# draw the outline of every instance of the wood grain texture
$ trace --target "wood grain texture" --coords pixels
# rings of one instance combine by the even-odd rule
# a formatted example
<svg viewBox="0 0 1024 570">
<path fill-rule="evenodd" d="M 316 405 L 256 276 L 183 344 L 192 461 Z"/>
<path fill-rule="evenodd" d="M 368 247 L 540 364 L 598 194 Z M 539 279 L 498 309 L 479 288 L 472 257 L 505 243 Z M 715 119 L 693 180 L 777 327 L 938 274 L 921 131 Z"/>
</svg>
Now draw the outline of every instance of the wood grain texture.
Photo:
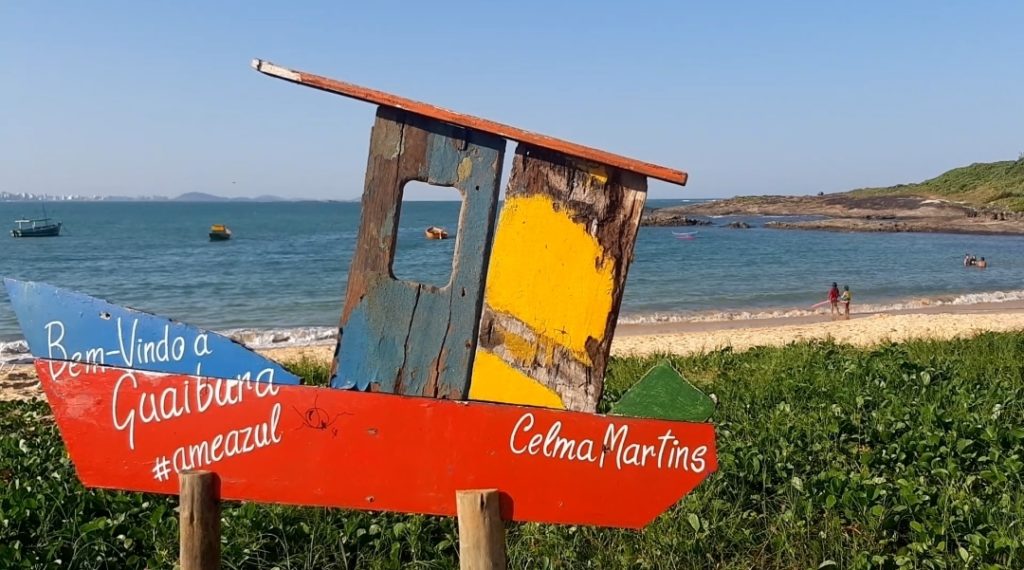
<svg viewBox="0 0 1024 570">
<path fill-rule="evenodd" d="M 334 387 L 457 399 L 466 399 L 483 298 L 484 277 L 491 248 L 505 141 L 498 137 L 452 126 L 398 110 L 381 107 L 373 128 L 359 234 L 350 272 L 332 381 Z M 404 184 L 413 180 L 459 189 L 463 198 L 450 283 L 442 287 L 397 280 L 392 271 Z"/>
<path fill-rule="evenodd" d="M 219 479 L 215 473 L 207 472 L 185 472 L 180 474 L 180 506 L 179 553 L 181 570 L 216 570 L 220 568 L 220 541 L 221 535 L 219 487 Z"/>
<path fill-rule="evenodd" d="M 106 368 L 89 369 L 75 379 L 64 373 L 53 376 L 46 360 L 39 360 L 36 369 L 79 479 L 86 487 L 178 494 L 177 472 L 200 469 L 216 472 L 221 482 L 220 499 L 455 516 L 457 491 L 495 488 L 501 491 L 501 513 L 504 520 L 642 528 L 716 470 L 714 425 L 615 417 L 530 407 L 403 396 L 308 386 L 281 386 Z"/>
<path fill-rule="evenodd" d="M 517 150 L 491 256 L 478 351 L 498 357 L 506 364 L 504 374 L 474 375 L 470 398 L 492 400 L 506 386 L 521 386 L 530 379 L 556 393 L 565 409 L 594 411 L 603 389 L 603 376 L 646 195 L 646 178 L 632 172 L 578 160 L 543 149 L 521 144 Z M 523 389 L 516 389 L 500 401 L 546 405 L 548 397 L 522 402 Z"/>
<path fill-rule="evenodd" d="M 459 534 L 459 561 L 461 570 L 504 570 L 507 566 L 507 556 L 504 524 L 500 512 L 500 494 L 496 489 L 488 490 L 470 490 L 457 492 L 457 510 Z"/>
<path fill-rule="evenodd" d="M 256 59 L 251 62 L 253 68 L 266 75 L 329 92 L 397 109 L 401 109 L 444 122 L 517 141 L 540 148 L 545 148 L 557 153 L 612 166 L 679 185 L 685 185 L 688 177 L 686 172 L 625 157 L 612 153 L 514 127 L 486 119 L 472 116 L 376 90 L 306 72 L 288 69 L 266 61 Z"/>
</svg>

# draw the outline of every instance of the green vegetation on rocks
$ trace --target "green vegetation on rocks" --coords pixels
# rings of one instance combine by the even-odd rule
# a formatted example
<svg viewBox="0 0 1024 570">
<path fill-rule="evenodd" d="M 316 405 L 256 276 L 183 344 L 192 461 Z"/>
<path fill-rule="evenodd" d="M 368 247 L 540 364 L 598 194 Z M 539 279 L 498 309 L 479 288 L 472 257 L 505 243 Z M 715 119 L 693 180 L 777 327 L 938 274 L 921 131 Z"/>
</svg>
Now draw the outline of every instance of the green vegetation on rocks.
<svg viewBox="0 0 1024 570">
<path fill-rule="evenodd" d="M 892 187 L 859 189 L 848 193 L 853 196 L 916 196 L 961 202 L 967 205 L 1019 212 L 1024 211 L 1024 156 L 1015 161 L 1004 161 L 988 163 L 977 163 L 947 171 L 939 176 L 919 183 L 897 185 Z"/>
<path fill-rule="evenodd" d="M 681 374 L 719 402 L 712 419 L 718 431 L 719 469 L 703 485 L 642 532 L 532 524 L 509 525 L 510 568 L 983 568 L 1024 568 L 1024 334 L 987 334 L 970 340 L 924 341 L 862 349 L 828 343 L 807 343 L 735 353 L 727 350 L 669 360 Z M 177 555 L 176 499 L 137 493 L 86 490 L 78 483 L 45 403 L 0 403 L 0 568 L 172 568 Z M 450 518 L 372 514 L 350 511 L 231 503 L 223 509 L 223 559 L 228 569 L 457 568 L 457 524 Z M 603 411 L 662 358 L 612 359 Z M 307 362 L 301 365 L 303 375 L 325 375 Z"/>
</svg>

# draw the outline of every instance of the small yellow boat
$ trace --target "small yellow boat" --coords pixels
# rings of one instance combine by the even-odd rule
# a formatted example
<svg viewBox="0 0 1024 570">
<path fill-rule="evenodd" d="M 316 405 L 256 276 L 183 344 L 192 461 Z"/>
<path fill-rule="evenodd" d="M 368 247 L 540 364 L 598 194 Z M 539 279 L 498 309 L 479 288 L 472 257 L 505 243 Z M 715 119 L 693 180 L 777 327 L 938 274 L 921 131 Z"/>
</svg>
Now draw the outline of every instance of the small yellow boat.
<svg viewBox="0 0 1024 570">
<path fill-rule="evenodd" d="M 215 224 L 210 227 L 209 237 L 211 241 L 222 241 L 230 239 L 232 235 L 231 230 L 222 224 Z"/>
</svg>

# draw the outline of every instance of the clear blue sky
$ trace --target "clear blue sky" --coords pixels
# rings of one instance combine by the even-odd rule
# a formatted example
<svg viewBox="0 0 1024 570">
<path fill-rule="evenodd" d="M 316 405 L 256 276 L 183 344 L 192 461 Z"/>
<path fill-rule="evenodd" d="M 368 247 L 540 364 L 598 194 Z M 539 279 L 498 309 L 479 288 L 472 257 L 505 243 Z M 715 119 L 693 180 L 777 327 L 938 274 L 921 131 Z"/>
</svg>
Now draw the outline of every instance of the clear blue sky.
<svg viewBox="0 0 1024 570">
<path fill-rule="evenodd" d="M 1024 149 L 1024 1 L 717 2 L 441 2 L 43 2 L 7 0 L 0 7 L 0 191 L 175 195 L 182 192 L 348 199 L 361 194 L 373 106 L 268 78 L 248 67 L 253 58 L 350 81 L 683 170 L 692 177 L 685 189 L 652 181 L 650 197 L 718 197 L 742 194 L 833 192 L 858 187 L 918 181 L 970 162 L 1016 159 Z"/>
</svg>

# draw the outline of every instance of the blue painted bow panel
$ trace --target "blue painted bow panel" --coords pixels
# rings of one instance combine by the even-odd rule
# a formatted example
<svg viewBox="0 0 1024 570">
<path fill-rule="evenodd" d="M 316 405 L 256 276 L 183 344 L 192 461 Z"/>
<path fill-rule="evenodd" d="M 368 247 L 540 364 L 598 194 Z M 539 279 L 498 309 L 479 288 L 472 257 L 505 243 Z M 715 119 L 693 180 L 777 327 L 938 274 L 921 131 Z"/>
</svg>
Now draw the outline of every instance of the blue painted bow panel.
<svg viewBox="0 0 1024 570">
<path fill-rule="evenodd" d="M 42 283 L 4 279 L 4 283 L 25 338 L 34 357 L 166 373 L 186 374 L 229 379 L 246 379 L 284 384 L 300 384 L 300 379 L 279 365 L 222 335 L 159 316 L 115 305 L 99 299 Z"/>
</svg>

